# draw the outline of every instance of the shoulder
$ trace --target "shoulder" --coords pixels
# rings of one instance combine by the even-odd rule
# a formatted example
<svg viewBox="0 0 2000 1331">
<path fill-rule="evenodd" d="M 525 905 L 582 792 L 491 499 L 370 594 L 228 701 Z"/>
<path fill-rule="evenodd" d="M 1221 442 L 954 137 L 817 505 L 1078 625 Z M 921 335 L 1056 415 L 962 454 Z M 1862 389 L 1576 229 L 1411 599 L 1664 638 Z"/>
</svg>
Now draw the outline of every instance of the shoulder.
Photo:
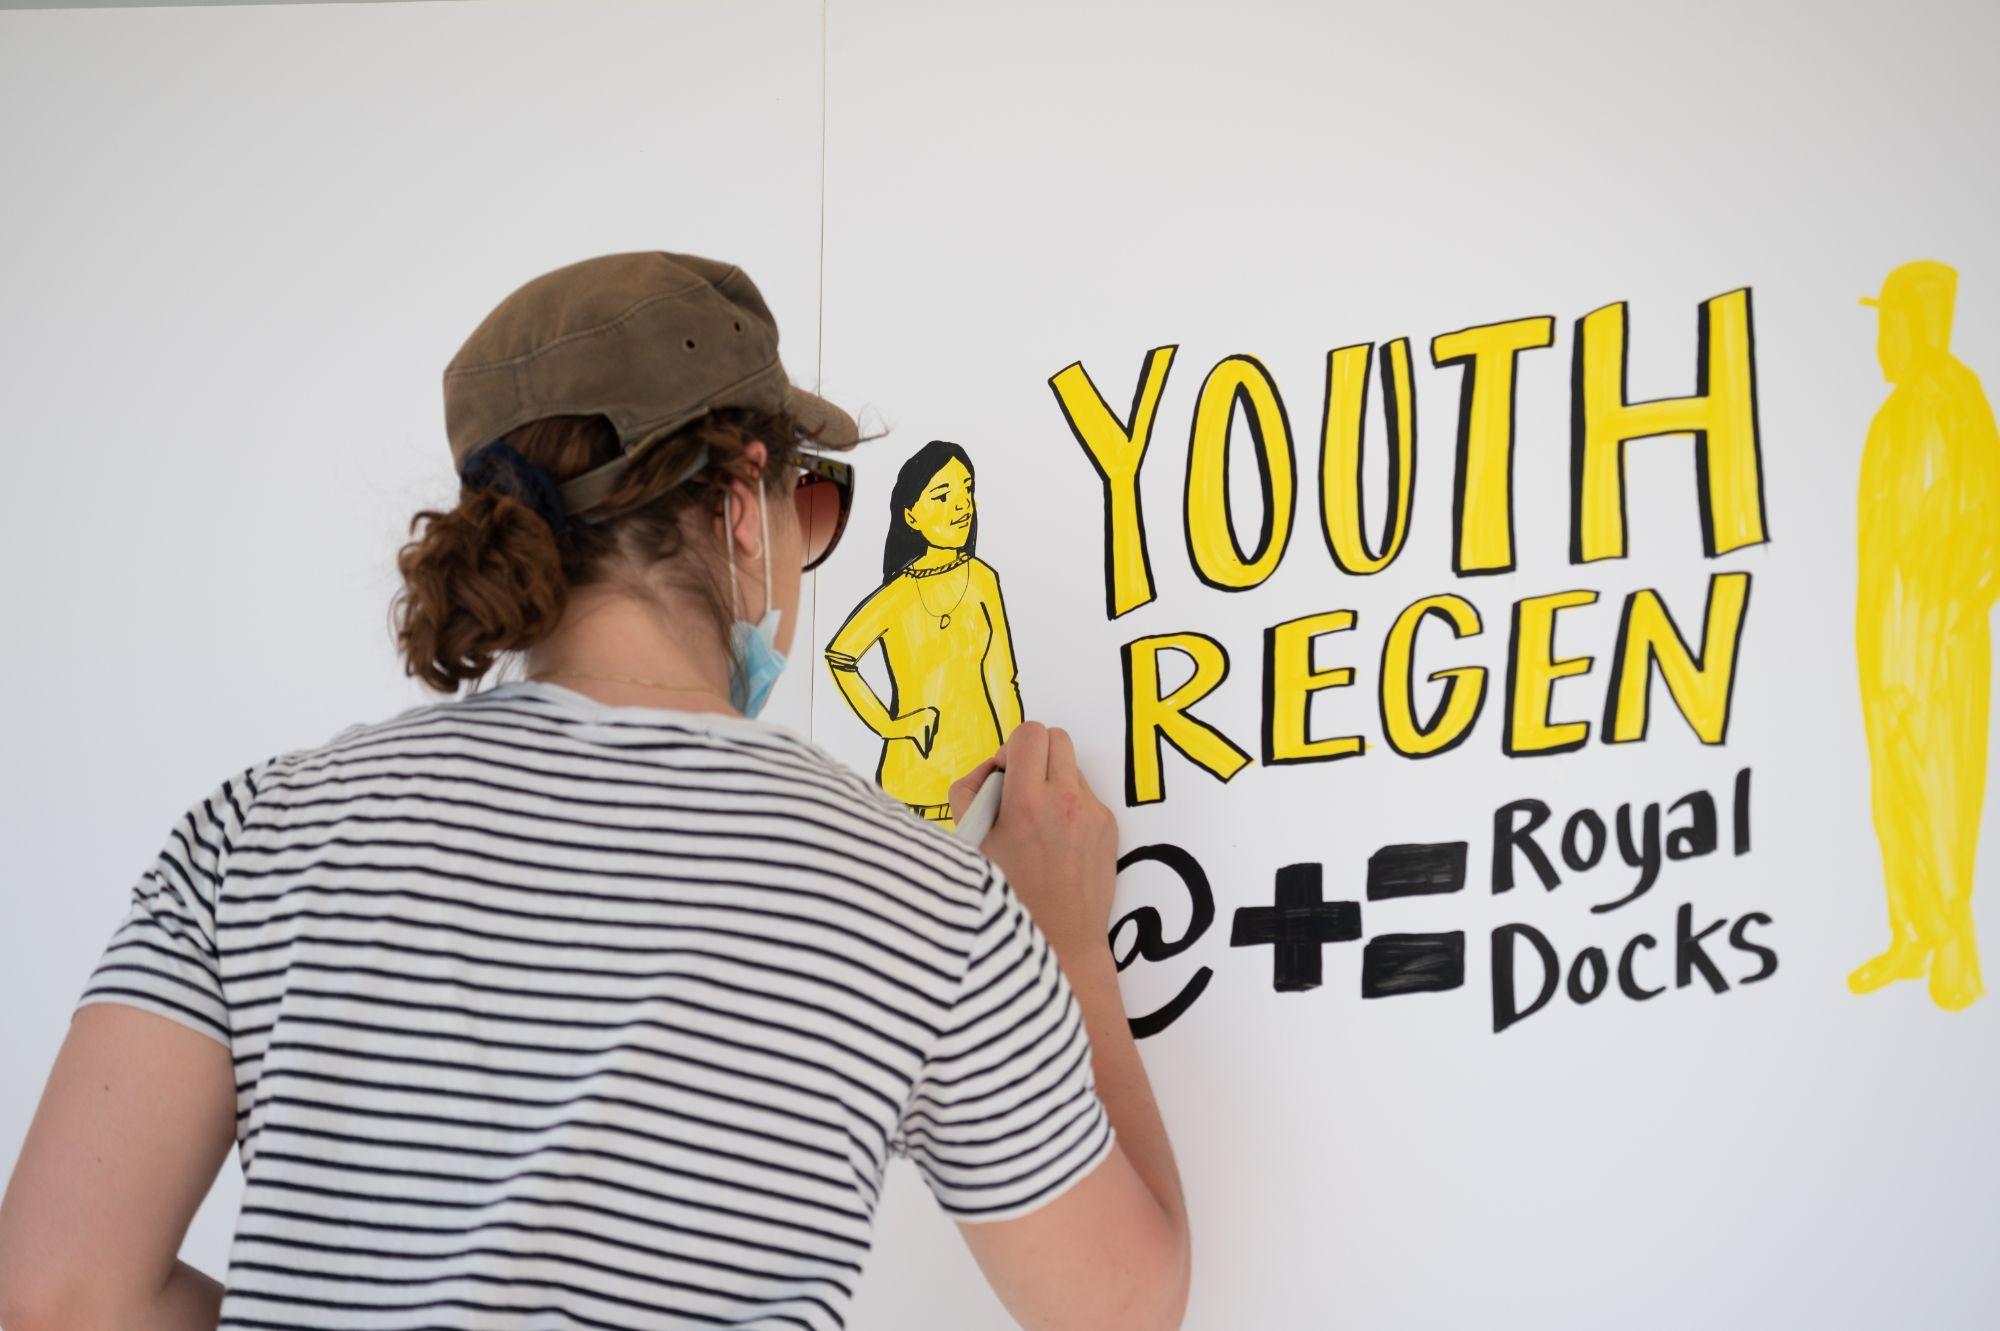
<svg viewBox="0 0 2000 1331">
<path fill-rule="evenodd" d="M 223 785 L 248 794 L 254 800 L 272 789 L 312 780 L 350 756 L 379 752 L 380 747 L 445 712 L 456 700 L 447 699 L 413 705 L 382 718 L 349 724 L 322 741 L 281 751 L 247 767 Z M 246 823 L 249 806 L 243 805 Z"/>
<path fill-rule="evenodd" d="M 402 708 L 380 718 L 350 724 L 320 743 L 289 751 L 279 757 L 294 766 L 309 764 L 314 760 L 342 756 L 400 740 L 414 733 L 447 728 L 454 722 L 477 719 L 480 713 L 490 709 L 497 715 L 511 705 L 518 708 L 525 700 L 487 696 L 484 691 L 471 694 L 430 700 Z"/>
<path fill-rule="evenodd" d="M 1963 402 L 1991 418 L 1991 408 L 1985 391 L 1976 373 L 1968 366 L 1954 356 L 1949 360 L 1946 378 L 1955 395 Z"/>
<path fill-rule="evenodd" d="M 218 881 L 226 869 L 231 853 L 258 822 L 260 804 L 271 790 L 282 786 L 292 774 L 360 727 L 350 726 L 325 743 L 273 753 L 205 785 L 198 795 L 179 809 L 164 853 L 181 857 Z"/>
<path fill-rule="evenodd" d="M 969 558 L 970 577 L 975 584 L 997 591 L 999 585 L 997 573 L 990 564 L 975 555 Z"/>
<path fill-rule="evenodd" d="M 850 612 L 849 619 L 860 617 L 866 612 L 887 602 L 899 598 L 913 582 L 905 571 L 898 571 L 883 582 L 871 588 L 856 603 L 854 609 Z"/>
</svg>

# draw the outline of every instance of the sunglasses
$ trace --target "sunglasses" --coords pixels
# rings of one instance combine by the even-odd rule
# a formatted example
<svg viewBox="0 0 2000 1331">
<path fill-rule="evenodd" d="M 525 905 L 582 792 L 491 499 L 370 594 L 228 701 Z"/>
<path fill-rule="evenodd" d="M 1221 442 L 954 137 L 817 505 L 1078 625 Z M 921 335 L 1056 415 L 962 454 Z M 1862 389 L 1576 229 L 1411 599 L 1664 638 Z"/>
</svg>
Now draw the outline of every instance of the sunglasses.
<svg viewBox="0 0 2000 1331">
<path fill-rule="evenodd" d="M 837 545 L 847 523 L 853 495 L 853 467 L 846 462 L 811 453 L 799 452 L 794 459 L 800 471 L 794 497 L 795 508 L 803 538 L 803 571 L 812 570 L 826 559 Z"/>
</svg>

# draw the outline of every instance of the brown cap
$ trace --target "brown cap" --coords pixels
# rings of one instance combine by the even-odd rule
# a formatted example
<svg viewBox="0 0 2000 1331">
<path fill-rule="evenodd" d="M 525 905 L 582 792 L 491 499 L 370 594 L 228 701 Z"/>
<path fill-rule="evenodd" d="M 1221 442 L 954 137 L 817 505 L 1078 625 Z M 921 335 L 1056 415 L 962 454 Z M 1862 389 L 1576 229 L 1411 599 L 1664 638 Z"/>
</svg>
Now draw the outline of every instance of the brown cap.
<svg viewBox="0 0 2000 1331">
<path fill-rule="evenodd" d="M 609 495 L 626 466 L 650 444 L 720 407 L 786 410 L 829 447 L 847 447 L 859 438 L 855 420 L 833 404 L 793 386 L 778 357 L 776 323 L 753 281 L 737 266 L 695 255 L 634 251 L 586 259 L 535 277 L 510 294 L 475 328 L 443 374 L 446 429 L 456 469 L 461 469 L 474 451 L 523 423 L 550 415 L 602 413 L 616 429 L 624 455 L 560 485 L 565 513 L 586 509 Z"/>
</svg>

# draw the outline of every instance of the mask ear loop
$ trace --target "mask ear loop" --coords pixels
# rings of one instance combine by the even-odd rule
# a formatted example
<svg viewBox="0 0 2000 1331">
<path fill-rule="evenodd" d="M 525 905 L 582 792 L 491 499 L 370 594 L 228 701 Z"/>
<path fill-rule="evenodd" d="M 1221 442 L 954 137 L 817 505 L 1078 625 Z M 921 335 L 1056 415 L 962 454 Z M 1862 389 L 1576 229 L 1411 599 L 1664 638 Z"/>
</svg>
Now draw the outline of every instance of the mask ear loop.
<svg viewBox="0 0 2000 1331">
<path fill-rule="evenodd" d="M 764 585 L 766 604 L 765 616 L 768 617 L 775 608 L 772 597 L 772 584 L 768 516 L 768 510 L 765 499 L 765 490 L 760 477 L 756 483 L 757 487 L 760 515 L 761 541 L 764 571 Z"/>
<path fill-rule="evenodd" d="M 773 608 L 768 517 L 761 480 L 757 482 L 760 514 L 761 550 L 763 561 L 763 576 L 767 617 Z M 733 620 L 740 618 L 739 599 L 735 574 L 733 540 L 733 489 L 725 494 L 726 523 L 730 531 L 727 541 L 730 565 L 731 613 Z"/>
<path fill-rule="evenodd" d="M 731 619 L 733 623 L 740 618 L 739 598 L 734 560 L 734 540 L 733 489 L 725 491 L 725 519 L 726 523 L 725 542 L 729 566 L 729 580 L 731 595 Z"/>
</svg>

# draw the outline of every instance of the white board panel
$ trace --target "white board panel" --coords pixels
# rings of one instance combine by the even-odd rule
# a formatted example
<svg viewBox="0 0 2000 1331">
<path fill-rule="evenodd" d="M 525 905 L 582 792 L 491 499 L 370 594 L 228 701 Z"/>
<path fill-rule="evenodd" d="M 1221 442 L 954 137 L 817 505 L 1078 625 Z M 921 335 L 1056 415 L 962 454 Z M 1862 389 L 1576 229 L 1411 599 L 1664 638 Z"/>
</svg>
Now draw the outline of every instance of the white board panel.
<svg viewBox="0 0 2000 1331">
<path fill-rule="evenodd" d="M 1993 571 L 1990 417 L 1934 359 L 1878 436 L 1892 496 L 1872 508 L 1874 593 L 1857 576 L 1864 439 L 1892 390 L 1877 359 L 1877 312 L 1857 304 L 1902 263 L 1948 263 L 1958 274 L 1951 349 L 1973 376 L 2000 377 L 1996 184 L 1974 145 L 1992 137 L 1996 102 L 1982 67 L 1997 30 L 1990 8 L 1929 4 L 1606 11 L 1602 6 L 834 6 L 830 53 L 827 386 L 878 402 L 894 433 L 859 453 L 859 509 L 844 548 L 819 577 L 817 644 L 882 585 L 896 473 L 929 440 L 961 444 L 974 464 L 979 558 L 998 574 L 1026 715 L 1072 729 L 1091 781 L 1121 812 L 1123 851 L 1170 845 L 1206 873 L 1214 914 L 1204 932 L 1122 974 L 1134 1017 L 1156 1013 L 1207 977 L 1177 1018 L 1141 1043 L 1187 1183 L 1195 1240 L 1194 1328 L 1989 1325 L 1999 1286 L 1983 1250 L 2000 1219 L 1990 1129 L 1999 1073 L 1991 995 L 1964 1007 L 1925 977 L 1849 992 L 1853 970 L 1889 939 L 1884 838 L 1901 877 L 1956 828 L 1960 855 L 1992 817 L 1971 789 L 1990 694 L 1980 644 Z M 1202 386 L 1232 356 L 1253 357 L 1281 399 L 1295 482 L 1289 538 L 1274 571 L 1240 591 L 1208 585 L 1186 538 L 1186 476 Z M 1381 572 L 1343 572 L 1322 533 L 1321 460 L 1329 352 L 1408 339 L 1416 432 L 1413 500 L 1401 549 Z M 1710 420 L 1713 533 L 1705 545 L 1697 445 L 1686 432 L 1638 439 L 1624 450 L 1624 555 L 1574 559 L 1580 320 L 1622 305 L 1631 402 L 1696 395 L 1705 304 L 1713 400 L 1730 372 L 1754 374 L 1754 445 L 1741 418 Z M 1511 437 L 1511 570 L 1460 574 L 1453 491 L 1465 369 L 1434 363 L 1434 338 L 1545 317 L 1548 345 L 1520 351 Z M 1126 644 L 1198 633 L 1227 653 L 1228 676 L 1190 710 L 1249 761 L 1220 781 L 1168 745 L 1161 798 L 1128 795 Z M 912 1171 L 901 1171 L 857 1318 L 870 1327 L 1006 1326 Z M 1137 486 L 1152 596 L 1107 614 L 1106 492 L 1050 383 L 1079 363 L 1127 425 L 1144 364 L 1174 347 Z M 1653 594 L 1698 651 L 1709 598 L 1748 588 L 1725 707 L 1676 696 L 1656 673 L 1643 738 L 1606 742 L 1622 614 Z M 1477 612 L 1478 633 L 1457 639 L 1433 617 L 1417 637 L 1417 716 L 1437 705 L 1431 670 L 1473 667 L 1484 688 L 1478 719 L 1448 752 L 1398 753 L 1383 722 L 1385 646 L 1415 602 L 1452 595 Z M 1352 678 L 1312 695 L 1307 734 L 1362 741 L 1354 756 L 1292 764 L 1265 762 L 1262 682 L 1272 626 L 1307 615 L 1353 612 L 1317 653 Z M 1876 657 L 1909 693 L 1875 757 L 1912 786 L 1885 806 L 1878 836 L 1858 657 L 1894 560 L 1929 615 Z M 1359 935 L 1280 950 L 1230 939 L 1268 925 L 1281 878 L 1304 890 L 1315 874 L 1329 932 Z M 1532 690 L 1536 649 L 1589 668 L 1549 684 L 1548 717 L 1588 727 L 1554 752 L 1524 723 L 1510 753 L 1510 678 Z M 1161 862 L 1137 862 L 1122 876 L 1115 914 L 1160 913 L 1163 942 L 1187 933 L 1192 895 Z M 1496 814 L 1520 800 L 1549 808 L 1536 839 L 1561 881 L 1546 889 L 1517 853 L 1517 885 L 1496 890 Z M 880 739 L 845 704 L 816 660 L 815 735 L 866 771 L 907 739 Z M 1620 855 L 1620 809 L 1636 835 L 1691 825 L 1705 791 L 1718 814 L 1708 852 L 1640 872 Z M 1385 847 L 1462 845 L 1454 891 L 1398 896 Z M 1518 1007 L 1537 996 L 1541 939 L 1563 967 L 1550 1001 L 1496 1031 L 1495 940 L 1510 945 Z M 1378 551 L 1386 491 L 1384 384 L 1372 382 L 1366 417 L 1365 506 Z M 1227 486 L 1245 550 L 1258 544 L 1255 438 L 1239 418 Z M 1979 860 L 1969 914 L 1993 934 L 1991 852 Z M 1595 868 L 1562 861 L 1563 828 L 1586 859 L 1593 817 L 1606 830 Z M 1403 947 L 1395 936 L 1462 935 L 1455 986 L 1438 941 Z M 1553 641 L 1532 618 L 1554 593 L 1595 594 L 1553 613 Z M 1599 491 L 1591 543 L 1622 506 Z M 1755 336 L 1730 344 L 1729 310 L 1747 312 Z M 904 709 L 925 704 L 915 679 L 895 681 Z"/>
</svg>

